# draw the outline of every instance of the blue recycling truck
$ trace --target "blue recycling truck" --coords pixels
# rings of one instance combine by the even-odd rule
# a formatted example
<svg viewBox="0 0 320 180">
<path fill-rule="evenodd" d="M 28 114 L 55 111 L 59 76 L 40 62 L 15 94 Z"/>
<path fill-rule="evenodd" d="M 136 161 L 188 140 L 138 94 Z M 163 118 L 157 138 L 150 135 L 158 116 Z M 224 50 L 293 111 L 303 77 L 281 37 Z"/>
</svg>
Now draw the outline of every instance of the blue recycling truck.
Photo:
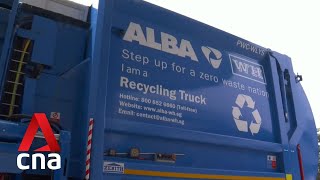
<svg viewBox="0 0 320 180">
<path fill-rule="evenodd" d="M 301 84 L 302 76 L 295 74 L 289 57 L 170 11 L 140 0 L 101 0 L 98 7 L 88 7 L 63 0 L 0 0 L 0 179 L 90 179 L 94 180 L 107 179 L 128 179 L 132 180 L 163 179 L 273 180 L 316 180 L 318 157 L 318 149 L 315 123 L 310 106 Z M 48 121 L 61 150 L 59 154 L 61 167 L 55 170 L 40 167 L 45 160 L 33 158 L 36 148 L 48 143 L 45 131 L 38 129 L 29 152 L 30 158 L 19 159 L 19 147 L 35 113 L 45 113 Z M 18 163 L 30 169 L 20 169 Z"/>
</svg>

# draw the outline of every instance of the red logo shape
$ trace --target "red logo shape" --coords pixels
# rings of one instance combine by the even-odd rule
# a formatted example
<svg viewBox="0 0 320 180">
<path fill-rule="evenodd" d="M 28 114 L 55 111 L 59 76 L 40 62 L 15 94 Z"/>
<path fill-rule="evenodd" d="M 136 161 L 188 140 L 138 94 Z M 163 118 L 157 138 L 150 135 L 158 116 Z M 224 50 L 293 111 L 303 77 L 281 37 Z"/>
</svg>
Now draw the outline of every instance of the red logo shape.
<svg viewBox="0 0 320 180">
<path fill-rule="evenodd" d="M 47 143 L 48 144 L 44 146 L 35 150 L 35 152 L 60 152 L 60 147 L 55 137 L 46 115 L 43 113 L 35 113 L 32 118 L 30 123 L 25 134 L 18 150 L 20 152 L 24 152 L 29 151 L 30 148 L 37 132 L 39 127 L 41 129 Z"/>
</svg>

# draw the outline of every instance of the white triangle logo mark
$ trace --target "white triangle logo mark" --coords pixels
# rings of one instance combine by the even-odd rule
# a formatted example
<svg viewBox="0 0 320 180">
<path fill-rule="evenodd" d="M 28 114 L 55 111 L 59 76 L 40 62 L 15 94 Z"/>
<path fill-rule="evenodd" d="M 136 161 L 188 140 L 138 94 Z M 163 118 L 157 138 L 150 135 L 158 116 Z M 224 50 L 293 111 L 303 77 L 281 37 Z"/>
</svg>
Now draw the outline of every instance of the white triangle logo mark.
<svg viewBox="0 0 320 180">
<path fill-rule="evenodd" d="M 222 53 L 218 50 L 210 47 L 204 46 L 202 46 L 202 50 L 209 63 L 214 67 L 212 68 L 218 69 L 220 67 L 222 60 Z M 211 58 L 210 55 L 213 54 L 214 56 L 214 58 Z"/>
</svg>

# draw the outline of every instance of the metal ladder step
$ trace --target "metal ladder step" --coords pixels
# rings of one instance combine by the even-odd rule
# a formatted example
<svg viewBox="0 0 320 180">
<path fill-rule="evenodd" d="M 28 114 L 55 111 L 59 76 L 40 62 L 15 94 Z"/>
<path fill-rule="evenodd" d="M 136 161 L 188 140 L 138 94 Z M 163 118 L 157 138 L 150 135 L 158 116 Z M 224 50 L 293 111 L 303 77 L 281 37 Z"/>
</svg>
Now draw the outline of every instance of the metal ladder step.
<svg viewBox="0 0 320 180">
<path fill-rule="evenodd" d="M 16 52 L 23 53 L 28 55 L 29 53 L 21 50 L 15 49 L 13 50 Z"/>
<path fill-rule="evenodd" d="M 7 106 L 20 107 L 17 105 L 13 105 L 6 103 L 0 103 Z"/>
<path fill-rule="evenodd" d="M 18 96 L 23 96 L 20 94 L 16 94 L 9 92 L 5 92 L 3 93 L 8 94 Z"/>
<path fill-rule="evenodd" d="M 13 62 L 25 64 L 28 64 L 26 62 L 20 61 L 13 59 L 10 60 Z"/>
<path fill-rule="evenodd" d="M 31 57 L 30 56 L 31 52 L 30 46 L 32 46 L 32 41 L 21 37 L 17 37 L 15 41 L 14 46 L 12 49 L 12 54 L 8 64 L 7 75 L 3 92 L 0 104 L 0 117 L 11 119 L 12 115 L 19 113 L 21 110 L 21 99 L 23 96 L 23 90 L 24 82 L 24 78 L 23 78 L 26 73 L 24 73 L 24 69 Z"/>
<path fill-rule="evenodd" d="M 11 81 L 6 81 L 9 83 L 23 86 L 23 84 L 21 83 L 19 83 Z"/>
<path fill-rule="evenodd" d="M 13 73 L 25 75 L 25 73 L 16 71 L 14 70 L 8 70 Z"/>
</svg>

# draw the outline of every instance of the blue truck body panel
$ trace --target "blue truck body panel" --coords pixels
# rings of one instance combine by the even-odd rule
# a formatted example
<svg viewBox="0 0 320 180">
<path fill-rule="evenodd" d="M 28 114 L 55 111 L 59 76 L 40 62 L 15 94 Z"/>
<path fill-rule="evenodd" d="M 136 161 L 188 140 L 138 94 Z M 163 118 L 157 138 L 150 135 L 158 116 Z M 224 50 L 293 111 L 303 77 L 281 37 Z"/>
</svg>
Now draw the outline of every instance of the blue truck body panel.
<svg viewBox="0 0 320 180">
<path fill-rule="evenodd" d="M 296 98 L 304 94 L 296 83 L 290 59 L 286 56 L 271 51 L 247 41 L 190 19 L 141 1 L 107 1 L 99 4 L 104 17 L 99 16 L 101 33 L 97 35 L 97 39 L 106 38 L 102 43 L 96 42 L 97 53 L 93 61 L 95 65 L 93 71 L 99 72 L 99 79 L 92 87 L 99 98 L 92 100 L 94 119 L 104 119 L 104 124 L 99 120 L 94 133 L 94 139 L 103 136 L 104 143 L 94 149 L 93 164 L 98 166 L 92 168 L 94 180 L 109 177 L 121 177 L 105 169 L 105 175 L 101 174 L 101 154 L 109 149 L 115 149 L 120 152 L 127 152 L 133 147 L 139 148 L 142 152 L 171 154 L 176 153 L 185 154 L 179 157 L 174 165 L 150 162 L 119 157 L 105 157 L 104 162 L 116 162 L 124 165 L 126 169 L 142 170 L 190 173 L 192 168 L 213 169 L 219 174 L 230 175 L 239 175 L 243 173 L 248 176 L 253 176 L 260 171 L 262 176 L 281 177 L 291 173 L 295 178 L 300 176 L 295 146 L 301 142 L 301 137 L 294 136 L 297 132 L 297 126 L 305 121 L 295 116 L 299 108 Z M 314 167 L 307 170 L 314 176 L 316 169 L 316 143 L 314 121 L 307 122 L 312 127 L 313 140 L 308 142 L 315 150 L 310 154 L 305 152 L 304 157 L 313 162 Z M 202 104 L 186 100 L 185 94 L 206 98 L 206 102 Z M 295 92 L 290 100 L 284 101 L 282 88 L 286 88 L 287 93 Z M 277 167 L 273 169 L 267 159 L 271 155 L 277 158 Z M 166 45 L 167 35 L 180 51 Z M 291 84 L 279 82 L 289 81 L 280 74 L 289 71 Z M 246 120 L 243 127 L 239 121 L 242 118 Z M 239 108 L 242 113 L 239 119 L 237 115 Z M 297 138 L 294 144 L 289 143 Z M 255 126 L 260 126 L 258 131 Z M 194 58 L 192 50 L 197 58 Z"/>
<path fill-rule="evenodd" d="M 10 8 L 14 2 L 14 0 L 0 0 L 0 6 L 8 8 Z"/>
<path fill-rule="evenodd" d="M 318 156 L 316 129 L 311 109 L 305 94 L 293 70 L 291 59 L 285 55 L 270 50 L 202 23 L 140 0 L 106 0 L 100 2 L 98 9 L 91 8 L 90 25 L 53 14 L 43 10 L 16 2 L 11 10 L 10 17 L 0 16 L 0 22 L 5 25 L 0 27 L 0 46 L 2 37 L 6 38 L 0 61 L 0 103 L 0 141 L 0 152 L 8 155 L 0 157 L 1 162 L 11 162 L 8 166 L 0 162 L 0 172 L 16 174 L 15 178 L 30 175 L 50 175 L 50 172 L 38 170 L 21 173 L 15 165 L 17 150 L 27 126 L 28 116 L 36 112 L 45 112 L 50 119 L 53 113 L 59 113 L 59 130 L 63 161 L 63 168 L 55 172 L 54 179 L 84 179 L 86 173 L 87 141 L 89 118 L 94 120 L 92 141 L 90 179 L 271 179 L 298 179 L 302 177 L 299 164 L 303 166 L 305 179 L 315 179 L 317 170 Z M 14 64 L 19 58 L 24 60 L 17 52 L 24 49 L 28 51 L 24 61 L 26 65 L 20 74 L 25 74 L 19 83 L 24 86 L 10 94 L 21 93 L 14 101 L 8 101 L 8 83 L 12 82 L 11 68 L 17 68 Z M 301 148 L 302 161 L 298 157 L 298 144 Z M 14 115 L 24 116 L 18 121 L 14 120 Z M 27 41 L 31 41 L 31 48 L 24 47 Z M 44 144 L 43 140 L 37 140 L 34 145 Z M 4 26 L 8 26 L 7 34 L 3 36 Z M 0 13 L 5 12 L 8 16 L 9 11 L 0 9 Z"/>
<path fill-rule="evenodd" d="M 10 12 L 9 10 L 4 8 L 0 8 L 0 51 L 2 51 L 2 47 L 4 42 L 7 26 L 9 14 Z"/>
</svg>

